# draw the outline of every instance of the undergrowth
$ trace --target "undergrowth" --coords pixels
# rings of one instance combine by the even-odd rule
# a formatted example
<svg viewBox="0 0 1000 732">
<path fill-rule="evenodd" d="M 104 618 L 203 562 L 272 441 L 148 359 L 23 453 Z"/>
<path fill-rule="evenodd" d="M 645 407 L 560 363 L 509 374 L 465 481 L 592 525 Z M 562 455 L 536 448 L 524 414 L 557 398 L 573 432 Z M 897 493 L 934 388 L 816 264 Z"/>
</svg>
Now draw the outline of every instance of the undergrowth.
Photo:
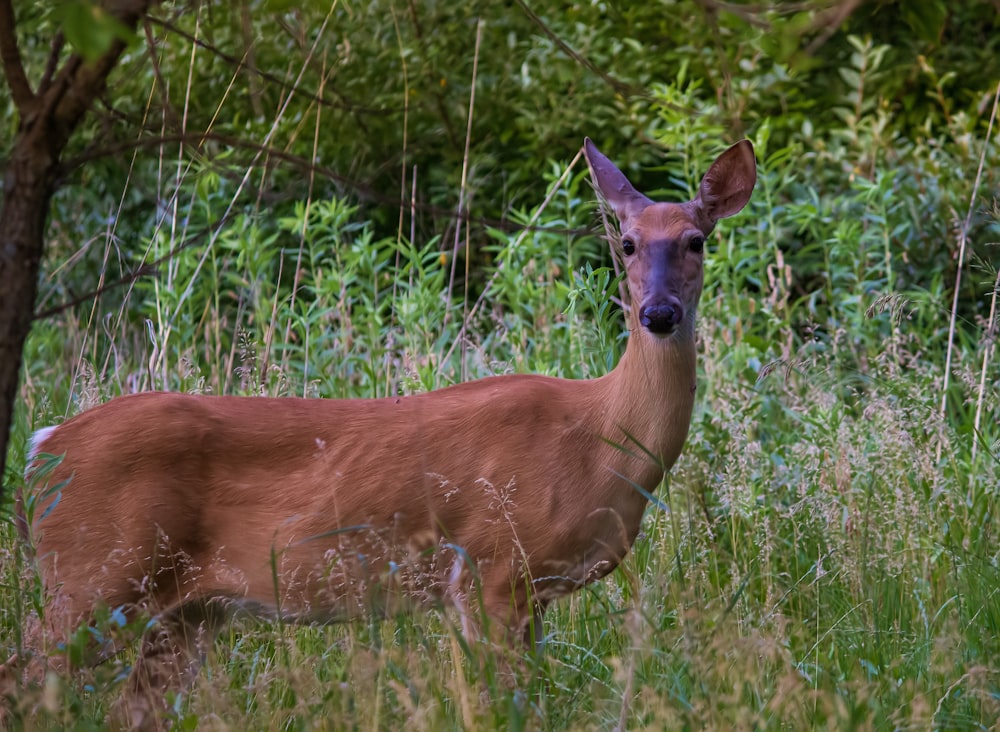
<svg viewBox="0 0 1000 732">
<path fill-rule="evenodd" d="M 173 701 L 176 728 L 330 729 L 609 729 L 995 728 L 1000 718 L 1000 430 L 1000 371 L 993 347 L 997 325 L 972 311 L 959 314 L 951 385 L 941 406 L 952 282 L 915 280 L 911 260 L 954 242 L 950 208 L 980 211 L 969 235 L 987 243 L 999 224 L 968 175 L 953 183 L 945 170 L 974 170 L 981 150 L 996 164 L 994 148 L 950 130 L 920 142 L 880 138 L 879 108 L 845 99 L 842 133 L 810 146 L 808 136 L 773 150 L 766 119 L 753 133 L 761 174 L 752 204 L 712 238 L 700 315 L 699 399 L 687 447 L 650 509 L 634 549 L 618 572 L 552 607 L 546 619 L 544 654 L 510 661 L 486 644 L 466 644 L 449 612 L 327 627 L 293 627 L 241 622 L 222 635 L 193 689 Z M 29 433 L 119 394 L 153 388 L 204 393 L 374 397 L 424 391 L 489 374 L 531 371 L 578 379 L 607 373 L 623 350 L 618 284 L 601 238 L 592 235 L 594 204 L 581 165 L 551 164 L 546 202 L 514 217 L 531 228 L 519 233 L 490 232 L 491 265 L 481 283 L 466 278 L 449 242 L 378 237 L 348 200 L 302 201 L 276 220 L 263 210 L 241 211 L 200 246 L 179 249 L 178 219 L 158 221 L 150 238 L 150 260 L 172 253 L 156 278 L 139 280 L 130 291 L 37 323 L 28 346 L 8 484 L 17 484 Z M 24 729 L 99 728 L 120 694 L 129 654 L 75 676 L 15 688 L 13 722 Z M 719 130 L 698 118 L 681 129 L 671 124 L 670 109 L 711 104 L 683 78 L 656 91 L 663 113 L 653 132 L 681 155 L 664 162 L 676 198 L 688 196 L 717 150 Z M 0 651 L 13 651 L 41 598 L 30 565 L 21 558 L 11 522 L 0 524 Z M 193 163 L 181 186 L 184 227 L 209 229 L 235 194 L 231 181 Z M 976 303 L 995 298 L 995 259 L 982 258 L 970 283 Z M 858 74 L 878 67 L 878 51 L 858 42 Z M 83 634 L 124 632 L 113 613 Z M 48 287 L 59 287 L 58 262 L 52 261 Z"/>
</svg>

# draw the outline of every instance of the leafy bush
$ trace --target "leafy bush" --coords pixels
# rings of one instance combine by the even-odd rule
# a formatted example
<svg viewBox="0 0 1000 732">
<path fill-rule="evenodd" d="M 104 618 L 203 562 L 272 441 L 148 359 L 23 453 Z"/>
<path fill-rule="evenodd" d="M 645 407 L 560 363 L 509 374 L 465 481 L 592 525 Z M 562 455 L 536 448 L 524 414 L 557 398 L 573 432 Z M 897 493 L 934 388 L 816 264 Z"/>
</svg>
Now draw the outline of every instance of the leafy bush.
<svg viewBox="0 0 1000 732">
<path fill-rule="evenodd" d="M 763 10 L 680 2 L 663 5 L 373 4 L 358 7 L 245 5 L 249 17 L 167 5 L 150 30 L 159 40 L 155 84 L 147 54 L 137 48 L 123 66 L 108 114 L 77 142 L 84 158 L 53 210 L 41 310 L 81 299 L 38 323 L 28 346 L 8 486 L 18 484 L 28 432 L 121 393 L 154 388 L 220 393 L 368 397 L 422 391 L 493 373 L 535 371 L 574 379 L 600 376 L 623 350 L 619 288 L 576 148 L 587 133 L 655 197 L 686 199 L 727 139 L 750 136 L 760 164 L 751 206 L 711 238 L 700 315 L 699 401 L 686 450 L 649 512 L 634 550 L 618 573 L 555 606 L 546 623 L 546 654 L 505 667 L 492 650 L 465 643 L 449 614 L 325 628 L 241 625 L 226 634 L 192 692 L 175 700 L 176 725 L 314 726 L 545 728 L 682 727 L 990 727 L 998 721 L 1000 406 L 996 350 L 997 129 L 988 127 L 996 92 L 996 14 L 989 3 L 868 3 L 834 25 L 835 3 Z M 19 687 L 14 720 L 24 727 L 99 726 L 120 689 L 127 656 L 76 677 Z M 13 651 L 42 596 L 7 522 L 0 524 L 0 646 Z M 21 16 L 23 45 L 38 45 L 55 22 L 48 10 Z M 110 132 L 116 140 L 140 140 L 138 154 L 89 160 Z M 141 266 L 157 272 L 94 299 L 78 296 Z M 81 633 L 132 633 L 109 615 Z M 477 61 L 476 101 L 465 155 L 473 63 Z"/>
</svg>

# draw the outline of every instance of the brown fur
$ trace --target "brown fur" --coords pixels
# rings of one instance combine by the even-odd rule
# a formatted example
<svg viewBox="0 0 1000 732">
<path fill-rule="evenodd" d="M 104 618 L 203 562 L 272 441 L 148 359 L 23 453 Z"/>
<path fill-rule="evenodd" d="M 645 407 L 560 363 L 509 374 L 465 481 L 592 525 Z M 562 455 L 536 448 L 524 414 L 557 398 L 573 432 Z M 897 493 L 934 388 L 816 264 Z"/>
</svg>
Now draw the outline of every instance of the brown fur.
<svg viewBox="0 0 1000 732">
<path fill-rule="evenodd" d="M 509 637 L 529 639 L 548 602 L 614 570 L 636 537 L 648 497 L 680 453 L 688 430 L 695 392 L 694 314 L 702 287 L 702 254 L 688 247 L 692 238 L 709 234 L 719 218 L 738 212 L 748 200 L 755 176 L 752 148 L 744 141 L 725 151 L 706 176 L 698 199 L 686 204 L 654 203 L 634 190 L 622 174 L 587 140 L 586 152 L 600 192 L 611 204 L 636 252 L 624 258 L 633 305 L 626 353 L 614 371 L 599 379 L 576 381 L 529 375 L 495 377 L 414 396 L 372 400 L 269 399 L 146 393 L 120 397 L 66 421 L 43 440 L 39 452 L 66 456 L 49 481 L 70 480 L 59 496 L 43 501 L 32 530 L 42 576 L 52 599 L 46 620 L 50 642 L 61 639 L 102 604 L 132 613 L 143 607 L 159 617 L 158 629 L 147 634 L 129 687 L 136 700 L 192 675 L 202 642 L 237 609 L 288 620 L 325 621 L 444 600 L 485 615 Z M 680 304 L 680 323 L 667 334 L 640 326 L 641 307 L 667 301 Z M 146 706 L 135 702 L 130 723 L 149 724 Z"/>
</svg>

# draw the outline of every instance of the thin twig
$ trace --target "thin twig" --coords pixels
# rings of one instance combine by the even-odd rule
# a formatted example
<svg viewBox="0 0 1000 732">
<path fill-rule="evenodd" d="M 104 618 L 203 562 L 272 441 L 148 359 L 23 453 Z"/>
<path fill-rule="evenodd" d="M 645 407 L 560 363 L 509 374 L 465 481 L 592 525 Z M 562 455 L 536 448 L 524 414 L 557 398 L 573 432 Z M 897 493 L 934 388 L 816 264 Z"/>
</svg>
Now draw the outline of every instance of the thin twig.
<svg viewBox="0 0 1000 732">
<path fill-rule="evenodd" d="M 461 220 L 463 213 L 467 212 L 468 207 L 466 202 L 467 192 L 471 134 L 474 108 L 476 80 L 478 69 L 478 57 L 481 38 L 482 20 L 477 26 L 477 34 L 474 55 L 465 141 L 463 149 L 463 160 L 460 183 L 457 220 Z M 447 294 L 449 302 L 453 291 L 462 226 L 456 224 L 452 252 L 452 257 Z M 446 323 L 450 314 L 450 310 L 446 315 Z"/>
<path fill-rule="evenodd" d="M 446 136 L 452 149 L 459 150 L 458 138 L 448 111 L 449 106 L 440 86 L 436 84 L 432 86 L 432 95 L 445 131 Z M 420 52 L 425 58 L 432 55 L 427 43 L 425 33 L 423 29 L 418 11 L 418 3 L 413 0 L 409 0 L 408 6 L 415 36 L 417 41 L 420 45 Z"/>
<path fill-rule="evenodd" d="M 307 90 L 294 87 L 300 80 L 290 83 L 288 80 L 254 66 L 250 63 L 245 54 L 242 58 L 227 53 L 205 40 L 192 34 L 162 18 L 151 16 L 150 21 L 172 34 L 200 47 L 231 66 L 238 72 L 254 75 L 286 91 L 294 91 L 299 98 L 357 114 L 384 115 L 399 111 L 393 108 L 379 107 L 368 107 L 352 103 L 339 94 L 340 101 L 334 101 L 312 93 Z"/>
<path fill-rule="evenodd" d="M 998 320 L 997 305 L 1000 292 L 1000 268 L 998 268 L 996 279 L 994 283 L 991 298 L 990 310 L 983 338 L 984 346 L 975 416 L 974 418 L 973 439 L 971 454 L 973 465 L 976 458 L 978 443 L 978 437 L 980 430 L 986 391 L 986 380 L 988 365 L 992 357 L 996 344 L 998 329 Z"/>
<path fill-rule="evenodd" d="M 949 323 L 945 364 L 940 409 L 940 419 L 944 422 L 948 400 L 948 392 L 953 354 L 960 290 L 969 230 L 981 181 L 985 160 L 1000 99 L 1000 83 L 998 83 L 987 131 L 984 141 L 979 164 L 970 199 L 966 218 L 960 231 L 959 250 L 952 305 Z M 937 460 L 941 457 L 942 446 L 939 442 L 937 453 Z M 975 456 L 975 440 L 972 455 Z"/>
<path fill-rule="evenodd" d="M 483 22 L 481 18 L 477 24 L 477 31 L 475 44 L 466 133 L 463 156 L 459 204 L 459 213 L 468 209 L 468 188 L 467 183 L 471 141 L 479 58 L 483 26 Z M 463 226 L 456 226 L 448 291 L 448 300 L 450 301 L 453 290 L 461 232 L 465 230 L 466 238 L 465 265 L 465 278 L 463 290 L 463 324 L 468 316 L 468 289 L 470 252 L 469 251 L 469 228 L 467 224 Z M 462 381 L 466 380 L 466 360 L 463 356 L 460 360 L 460 372 Z"/>
<path fill-rule="evenodd" d="M 309 175 L 308 189 L 302 225 L 289 305 L 289 316 L 286 323 L 284 342 L 289 342 L 297 295 L 301 280 L 303 259 L 309 220 L 313 199 L 315 176 L 314 170 L 310 170 Z M 318 147 L 320 138 L 322 105 L 317 105 L 313 144 L 313 159 L 318 157 Z M 324 52 L 324 66 L 319 88 L 321 94 L 326 81 L 327 69 L 326 70 L 327 57 Z M 307 397 L 308 379 L 303 378 L 303 397 Z M 282 367 L 283 372 L 287 363 L 288 351 L 283 354 Z M 303 361 L 307 368 L 308 360 Z"/>
<path fill-rule="evenodd" d="M 501 261 L 485 285 L 475 303 L 464 320 L 459 332 L 441 361 L 439 375 L 443 373 L 444 364 L 448 363 L 451 356 L 458 344 L 462 342 L 472 320 L 485 300 L 498 276 L 503 270 L 505 262 Z M 509 248 L 516 249 L 527 234 L 535 229 L 534 224 L 555 196 L 583 154 L 582 147 L 552 187 L 544 200 Z M 546 227 L 536 227 L 541 230 Z"/>
<path fill-rule="evenodd" d="M 1000 322 L 1000 314 L 998 314 L 998 297 L 1000 297 L 1000 268 L 998 268 L 990 297 L 990 308 L 983 335 L 983 354 L 973 428 L 973 441 L 971 453 L 973 464 L 976 457 L 986 391 L 987 370 L 995 350 Z M 994 219 L 1000 220 L 1000 205 L 994 202 L 992 214 Z M 1000 87 L 998 87 L 998 95 L 1000 95 Z"/>
<path fill-rule="evenodd" d="M 261 148 L 251 161 L 240 181 L 226 209 L 220 217 L 220 221 L 228 221 L 239 197 L 249 180 L 252 173 L 277 130 L 294 96 L 294 90 L 298 88 L 319 43 L 325 32 L 336 6 L 334 2 L 317 33 L 314 42 L 300 68 L 299 73 L 292 88 L 293 92 L 288 95 L 278 112 L 276 117 L 264 138 Z M 181 309 L 193 290 L 194 283 L 213 249 L 221 229 L 216 229 L 211 236 L 207 246 L 189 278 L 186 286 L 175 306 L 172 315 L 166 322 L 168 333 Z M 212 120 L 213 125 L 219 111 Z M 230 85 L 236 80 L 234 75 Z"/>
<path fill-rule="evenodd" d="M 548 232 L 572 235 L 582 235 L 590 232 L 586 229 L 563 227 L 559 228 L 539 227 L 518 224 L 509 220 L 470 215 L 468 211 L 458 212 L 455 208 L 416 203 L 415 196 L 401 201 L 394 196 L 386 195 L 364 182 L 342 175 L 330 167 L 318 164 L 311 159 L 271 147 L 262 142 L 206 130 L 202 132 L 190 133 L 162 134 L 91 149 L 65 163 L 60 169 L 60 176 L 66 176 L 73 170 L 92 160 L 113 157 L 137 148 L 158 146 L 182 141 L 215 142 L 228 148 L 252 150 L 255 155 L 262 150 L 269 158 L 291 165 L 306 174 L 321 176 L 351 190 L 360 200 L 386 206 L 405 207 L 439 218 L 446 217 L 456 222 L 469 223 L 498 229 L 505 232 L 543 229 Z M 219 175 L 227 175 L 224 168 Z M 0 158 L 0 168 L 3 162 Z"/>
<path fill-rule="evenodd" d="M 161 310 L 163 304 L 158 281 L 154 281 L 156 319 L 159 341 L 154 362 L 150 369 L 153 376 L 162 367 L 161 383 L 165 389 L 168 382 L 167 344 L 173 329 L 174 318 L 187 297 L 191 283 L 189 279 L 188 287 L 178 301 L 172 317 L 166 318 Z M 185 167 L 184 160 L 185 145 L 183 141 L 178 147 L 174 185 L 174 191 L 171 204 L 173 209 L 170 218 L 170 242 L 178 239 L 177 225 L 181 218 L 179 210 L 181 184 L 191 167 L 191 161 Z M 180 123 L 181 132 L 186 132 L 188 128 L 188 120 L 198 46 L 192 43 Z M 179 263 L 173 261 L 167 269 L 166 282 L 167 290 L 172 292 L 174 276 L 179 270 Z M 192 277 L 196 277 L 214 240 L 213 236 Z M 199 7 L 195 24 L 195 33 L 200 34 L 202 26 L 202 13 Z M 183 229 L 179 237 L 184 238 L 191 217 L 184 217 Z M 222 101 L 227 98 L 233 83 L 232 78 Z"/>
<path fill-rule="evenodd" d="M 46 93 L 50 85 L 58 67 L 58 62 L 65 44 L 65 36 L 61 30 L 55 34 L 52 42 L 50 51 L 42 77 L 39 83 L 37 93 L 41 95 Z"/>
<path fill-rule="evenodd" d="M 627 98 L 644 97 L 650 96 L 644 87 L 629 84 L 616 78 L 573 49 L 564 41 L 536 14 L 529 8 L 525 0 L 516 0 L 517 4 L 525 15 L 568 57 L 600 78 L 616 92 Z"/>
<path fill-rule="evenodd" d="M 114 280 L 106 282 L 98 287 L 61 303 L 34 313 L 33 320 L 42 320 L 53 316 L 87 302 L 104 294 L 124 286 L 128 286 L 142 278 L 156 276 L 160 273 L 160 265 L 167 263 L 185 250 L 200 243 L 220 229 L 227 221 L 219 219 L 151 262 L 143 262 L 131 272 Z"/>
<path fill-rule="evenodd" d="M 117 211 L 111 218 L 114 224 L 109 237 L 117 236 L 117 224 L 122 221 L 122 211 L 126 203 L 128 189 L 133 177 L 136 162 L 139 158 L 138 148 L 131 155 L 129 168 L 120 197 Z M 158 85 L 163 83 L 162 77 L 155 77 L 154 81 L 149 90 L 140 128 L 144 129 L 153 107 L 152 103 L 153 99 L 158 92 Z M 130 296 L 134 283 L 139 279 L 134 272 L 127 282 L 123 283 L 128 287 L 123 299 L 122 304 L 118 311 L 114 326 L 114 331 L 118 329 L 125 316 L 126 309 L 125 304 Z M 106 373 L 114 350 L 110 349 L 102 366 L 101 374 Z M 92 319 L 96 314 L 97 310 L 97 301 L 95 297 L 91 315 Z M 104 269 L 102 266 L 102 278 L 99 284 L 104 285 L 103 274 Z M 140 265 L 138 272 L 143 272 L 145 265 Z M 155 267 L 150 273 L 155 277 Z M 96 354 L 93 361 L 97 362 Z"/>
<path fill-rule="evenodd" d="M 843 0 L 815 16 L 810 27 L 821 31 L 807 47 L 805 51 L 807 55 L 813 55 L 836 33 L 847 19 L 857 8 L 863 0 Z"/>
<path fill-rule="evenodd" d="M 407 210 L 405 205 L 408 173 L 409 109 L 410 86 L 407 60 L 398 18 L 395 8 L 390 6 L 402 74 L 403 102 L 402 146 L 400 173 L 400 200 L 395 252 L 395 275 L 392 279 L 392 289 L 390 303 L 390 319 L 388 332 L 391 334 L 397 320 L 397 302 L 403 233 Z M 389 363 L 390 359 L 386 357 L 385 390 L 384 397 L 390 397 L 392 380 Z M 413 226 L 413 218 L 411 213 L 411 230 Z M 411 245 L 414 240 L 411 235 L 410 241 Z"/>
<path fill-rule="evenodd" d="M 163 110 L 170 119 L 172 121 L 176 120 L 176 114 L 170 103 L 169 93 L 169 86 L 163 78 L 161 69 L 156 51 L 156 42 L 152 32 L 151 23 L 147 20 L 143 24 L 143 30 L 146 38 L 148 53 L 156 87 L 160 90 Z M 144 126 L 140 127 L 140 135 L 142 130 Z"/>
</svg>

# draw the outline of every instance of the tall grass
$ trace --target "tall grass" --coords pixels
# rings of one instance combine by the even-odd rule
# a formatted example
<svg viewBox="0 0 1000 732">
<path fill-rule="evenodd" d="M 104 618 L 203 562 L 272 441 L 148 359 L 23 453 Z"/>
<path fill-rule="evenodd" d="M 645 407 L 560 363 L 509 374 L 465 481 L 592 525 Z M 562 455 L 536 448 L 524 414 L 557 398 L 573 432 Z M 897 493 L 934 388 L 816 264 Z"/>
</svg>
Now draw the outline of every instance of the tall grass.
<svg viewBox="0 0 1000 732">
<path fill-rule="evenodd" d="M 755 132 L 761 178 L 751 207 L 713 238 L 700 314 L 699 400 L 686 450 L 651 507 L 633 551 L 615 574 L 557 604 L 545 619 L 545 654 L 505 660 L 502 650 L 464 640 L 448 611 L 326 627 L 293 627 L 241 622 L 223 635 L 193 689 L 173 700 L 176 727 L 383 729 L 848 728 L 986 729 L 1000 722 L 1000 398 L 1000 370 L 990 349 L 996 324 L 959 319 L 949 409 L 940 413 L 949 307 L 945 281 L 916 281 L 907 263 L 950 229 L 943 210 L 960 192 L 940 176 L 945 163 L 967 171 L 975 157 L 946 142 L 890 145 L 877 134 L 877 112 L 856 99 L 835 150 L 799 144 L 772 150 L 766 122 Z M 381 237 L 342 199 L 310 200 L 275 217 L 262 208 L 241 210 L 203 247 L 183 248 L 172 226 L 156 226 L 149 258 L 170 255 L 168 275 L 138 282 L 128 292 L 38 323 L 28 345 L 8 485 L 16 484 L 29 432 L 121 393 L 154 388 L 215 393 L 369 397 L 429 390 L 467 378 L 521 370 L 582 379 L 606 373 L 624 347 L 616 281 L 600 237 L 581 234 L 595 219 L 582 169 L 555 164 L 545 173 L 552 186 L 543 208 L 513 214 L 534 227 L 528 235 L 491 232 L 490 265 L 480 281 L 482 306 L 473 309 L 451 282 L 451 245 Z M 127 654 L 72 677 L 18 683 L 11 698 L 14 725 L 27 729 L 100 728 L 119 691 L 131 657 Z M 15 651 L 43 598 L 9 522 L 0 523 L 0 651 Z M 682 84 L 659 91 L 671 145 L 687 154 L 666 161 L 666 175 L 681 188 L 693 186 L 715 152 L 718 131 L 709 125 L 669 126 L 669 109 L 704 104 L 695 87 Z M 177 192 L 188 228 L 206 227 L 236 199 L 233 178 L 191 165 Z M 75 638 L 138 631 L 111 612 Z M 862 45 L 859 73 L 877 67 L 878 54 Z M 973 430 L 975 393 L 984 382 L 979 430 Z M 60 287 L 58 261 L 51 261 L 49 288 Z M 998 222 L 986 216 L 977 232 L 986 237 Z M 831 164 L 847 175 L 823 175 Z"/>
</svg>

